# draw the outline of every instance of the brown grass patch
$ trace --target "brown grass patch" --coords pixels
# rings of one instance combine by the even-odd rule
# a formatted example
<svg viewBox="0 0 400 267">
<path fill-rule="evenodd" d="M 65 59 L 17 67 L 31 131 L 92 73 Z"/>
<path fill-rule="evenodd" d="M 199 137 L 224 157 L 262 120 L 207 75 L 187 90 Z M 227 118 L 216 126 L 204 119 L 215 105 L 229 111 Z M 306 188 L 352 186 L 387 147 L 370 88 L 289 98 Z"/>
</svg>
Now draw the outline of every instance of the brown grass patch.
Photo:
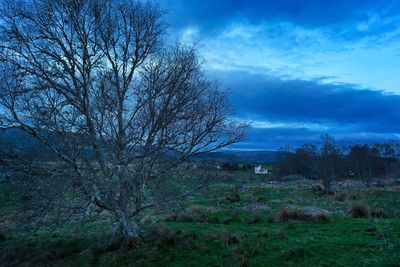
<svg viewBox="0 0 400 267">
<path fill-rule="evenodd" d="M 370 212 L 370 216 L 374 218 L 383 219 L 389 218 L 388 217 L 388 216 L 384 209 L 380 208 L 371 208 Z"/>
</svg>

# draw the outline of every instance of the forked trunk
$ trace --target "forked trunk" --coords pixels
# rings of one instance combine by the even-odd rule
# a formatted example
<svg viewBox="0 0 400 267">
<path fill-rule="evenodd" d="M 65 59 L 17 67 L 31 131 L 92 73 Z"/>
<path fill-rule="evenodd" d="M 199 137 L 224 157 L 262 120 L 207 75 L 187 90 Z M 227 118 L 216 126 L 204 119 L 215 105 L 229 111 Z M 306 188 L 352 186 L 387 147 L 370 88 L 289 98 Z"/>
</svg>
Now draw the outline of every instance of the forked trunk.
<svg viewBox="0 0 400 267">
<path fill-rule="evenodd" d="M 132 248 L 133 248 L 137 247 L 140 243 L 140 239 L 138 231 L 138 227 L 129 217 L 125 212 L 121 211 L 117 211 L 116 214 L 121 230 L 123 238 L 124 243 L 127 247 Z"/>
</svg>

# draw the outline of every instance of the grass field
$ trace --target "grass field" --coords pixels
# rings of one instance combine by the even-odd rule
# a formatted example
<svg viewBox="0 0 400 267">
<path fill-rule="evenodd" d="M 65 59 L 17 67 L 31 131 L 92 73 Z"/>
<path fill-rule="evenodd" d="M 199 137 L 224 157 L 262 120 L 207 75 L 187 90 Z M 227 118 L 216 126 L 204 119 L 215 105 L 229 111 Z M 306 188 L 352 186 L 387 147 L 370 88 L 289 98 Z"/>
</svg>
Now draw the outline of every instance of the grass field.
<svg viewBox="0 0 400 267">
<path fill-rule="evenodd" d="M 234 183 L 230 182 L 220 182 L 215 184 L 208 190 L 185 201 L 179 212 L 170 211 L 164 217 L 148 213 L 141 220 L 146 234 L 140 247 L 135 250 L 106 246 L 110 237 L 109 230 L 109 218 L 104 215 L 84 224 L 69 224 L 56 230 L 42 229 L 33 233 L 14 229 L 10 226 L 12 203 L 8 203 L 4 187 L 0 199 L 1 228 L 4 235 L 0 244 L 0 264 L 6 266 L 12 265 L 19 266 L 209 266 L 400 266 L 400 192 L 381 190 L 362 190 L 346 192 L 340 201 L 333 196 L 326 197 L 317 192 L 310 190 L 266 189 L 257 182 L 239 180 L 242 187 L 240 191 L 240 201 L 231 203 L 224 201 Z M 308 222 L 294 221 L 283 223 L 276 219 L 277 210 L 289 205 L 306 206 L 312 205 L 327 209 L 331 213 L 329 220 L 318 222 Z M 351 218 L 345 216 L 346 211 L 355 202 L 383 208 L 388 215 L 389 219 Z"/>
</svg>

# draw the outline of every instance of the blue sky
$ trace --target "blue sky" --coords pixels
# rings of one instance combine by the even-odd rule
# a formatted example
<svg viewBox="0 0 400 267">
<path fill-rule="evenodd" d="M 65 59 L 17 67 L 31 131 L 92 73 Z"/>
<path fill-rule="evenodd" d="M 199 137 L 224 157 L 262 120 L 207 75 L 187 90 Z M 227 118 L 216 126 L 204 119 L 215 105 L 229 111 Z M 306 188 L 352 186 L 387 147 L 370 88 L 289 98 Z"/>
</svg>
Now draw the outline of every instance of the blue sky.
<svg viewBox="0 0 400 267">
<path fill-rule="evenodd" d="M 212 79 L 218 80 L 223 87 L 232 91 L 232 101 L 237 111 L 236 117 L 253 121 L 247 139 L 232 148 L 249 149 L 276 149 L 281 146 L 298 145 L 307 142 L 318 142 L 320 134 L 329 133 L 341 142 L 362 142 L 371 143 L 399 137 L 400 129 L 400 1 L 378 0 L 324 0 L 315 1 L 311 0 L 227 1 L 206 0 L 198 1 L 174 0 L 160 0 L 169 12 L 166 18 L 170 35 L 189 43 L 198 41 L 200 54 L 205 60 L 205 68 Z"/>
</svg>

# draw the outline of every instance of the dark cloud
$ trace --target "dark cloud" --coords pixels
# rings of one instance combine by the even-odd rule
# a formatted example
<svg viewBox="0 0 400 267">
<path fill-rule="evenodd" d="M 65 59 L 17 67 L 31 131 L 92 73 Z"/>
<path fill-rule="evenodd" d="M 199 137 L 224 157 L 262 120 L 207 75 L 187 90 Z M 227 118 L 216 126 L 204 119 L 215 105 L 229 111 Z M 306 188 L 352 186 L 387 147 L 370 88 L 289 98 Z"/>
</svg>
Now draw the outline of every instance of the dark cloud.
<svg viewBox="0 0 400 267">
<path fill-rule="evenodd" d="M 219 80 L 223 86 L 232 90 L 232 101 L 237 108 L 240 115 L 244 117 L 250 117 L 256 120 L 265 120 L 279 122 L 301 122 L 336 125 L 342 124 L 351 125 L 361 131 L 400 132 L 400 96 L 385 93 L 380 91 L 365 89 L 356 85 L 346 84 L 334 84 L 324 83 L 318 80 L 285 79 L 280 77 L 256 74 L 240 71 L 214 71 L 210 75 Z"/>
<path fill-rule="evenodd" d="M 322 27 L 329 26 L 337 29 L 338 26 L 344 26 L 352 25 L 367 21 L 374 15 L 378 15 L 385 18 L 389 17 L 398 16 L 400 9 L 400 3 L 397 1 L 383 0 L 378 1 L 374 0 L 337 0 L 333 1 L 315 0 L 311 1 L 295 0 L 276 0 L 270 1 L 258 0 L 246 1 L 242 0 L 220 1 L 211 0 L 195 1 L 171 0 L 163 0 L 163 3 L 169 12 L 168 18 L 172 27 L 177 28 L 192 25 L 199 26 L 202 30 L 208 34 L 229 23 L 240 21 L 244 21 L 252 23 L 269 22 L 287 22 L 306 27 Z M 384 28 L 380 29 L 375 28 L 374 30 L 389 30 L 387 24 Z"/>
<path fill-rule="evenodd" d="M 228 88 L 232 91 L 232 102 L 237 110 L 237 116 L 245 119 L 249 118 L 255 121 L 267 122 L 272 125 L 265 129 L 252 128 L 249 133 L 248 146 L 251 142 L 253 146 L 271 146 L 275 147 L 290 144 L 301 144 L 305 142 L 318 140 L 320 135 L 326 133 L 334 134 L 343 140 L 359 142 L 364 141 L 368 143 L 395 137 L 400 131 L 400 96 L 363 88 L 353 84 L 330 84 L 317 79 L 313 80 L 287 79 L 280 77 L 256 74 L 240 71 L 214 71 L 209 74 L 220 81 L 223 87 Z"/>
<path fill-rule="evenodd" d="M 372 143 L 396 137 L 400 130 L 400 95 L 393 95 L 349 83 L 328 83 L 333 80 L 340 80 L 345 78 L 341 72 L 331 73 L 325 72 L 322 65 L 318 73 L 339 77 L 309 80 L 280 77 L 284 72 L 279 64 L 270 68 L 277 72 L 273 75 L 253 74 L 269 72 L 260 68 L 260 64 L 250 60 L 264 47 L 270 48 L 272 52 L 260 53 L 260 58 L 270 56 L 274 59 L 275 52 L 279 62 L 289 61 L 302 67 L 310 63 L 314 67 L 325 62 L 324 56 L 328 54 L 327 66 L 333 66 L 332 70 L 341 70 L 342 61 L 334 62 L 327 51 L 348 54 L 351 59 L 362 59 L 354 50 L 367 48 L 377 48 L 370 53 L 382 56 L 375 59 L 379 66 L 397 66 L 390 59 L 393 51 L 387 50 L 388 57 L 376 52 L 387 49 L 389 43 L 398 40 L 400 25 L 400 1 L 392 0 L 309 0 L 239 0 L 223 1 L 209 0 L 195 1 L 173 0 L 161 0 L 162 5 L 168 9 L 167 21 L 170 25 L 170 32 L 178 35 L 187 27 L 194 27 L 195 37 L 203 41 L 217 40 L 214 47 L 207 47 L 209 53 L 216 53 L 217 64 L 220 47 L 230 50 L 238 57 L 221 61 L 232 69 L 243 70 L 246 64 L 245 71 L 209 71 L 211 76 L 221 82 L 224 87 L 233 90 L 232 101 L 236 107 L 238 117 L 268 123 L 264 128 L 251 128 L 246 141 L 235 146 L 239 148 L 275 148 L 287 145 L 298 145 L 308 142 L 318 142 L 320 135 L 328 132 L 343 141 Z M 354 81 L 370 85 L 368 76 L 373 68 L 372 59 L 358 62 L 348 62 L 350 68 L 343 70 Z M 239 35 L 230 39 L 218 39 L 231 29 L 242 25 L 244 35 L 248 29 L 251 40 Z M 244 49 L 255 52 L 247 54 L 240 52 L 242 40 Z M 230 57 L 229 53 L 220 53 L 220 57 Z M 385 78 L 381 78 L 382 83 L 381 88 L 385 86 Z M 362 76 L 363 71 L 368 71 L 364 79 Z M 217 42 L 227 42 L 219 47 Z M 386 69 L 377 71 L 385 73 Z M 285 57 L 280 61 L 279 56 Z"/>
</svg>

